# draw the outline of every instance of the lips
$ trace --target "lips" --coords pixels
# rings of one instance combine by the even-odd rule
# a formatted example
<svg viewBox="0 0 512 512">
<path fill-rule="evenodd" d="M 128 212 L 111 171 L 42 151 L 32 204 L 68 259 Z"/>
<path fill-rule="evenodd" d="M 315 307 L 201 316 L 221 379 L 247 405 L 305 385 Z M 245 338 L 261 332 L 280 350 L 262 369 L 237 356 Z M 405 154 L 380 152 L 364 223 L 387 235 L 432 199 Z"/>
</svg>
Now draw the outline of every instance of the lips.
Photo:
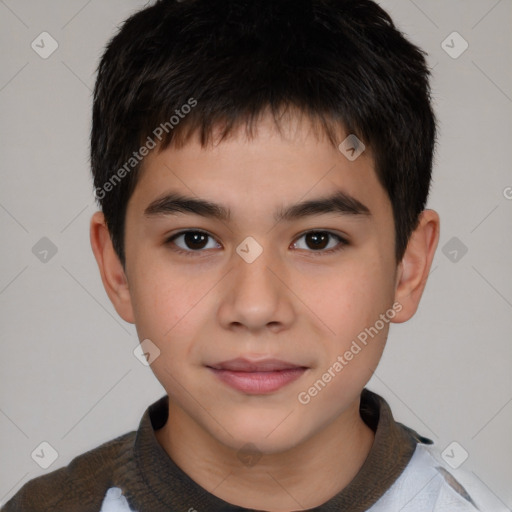
<svg viewBox="0 0 512 512">
<path fill-rule="evenodd" d="M 284 361 L 275 359 L 268 359 L 257 361 L 253 361 L 242 358 L 235 359 L 207 366 L 222 382 L 239 391 L 252 395 L 267 394 L 278 390 L 294 381 L 300 377 L 307 371 L 307 367 Z"/>
<path fill-rule="evenodd" d="M 242 358 L 237 358 L 232 360 L 227 361 L 212 365 L 210 365 L 211 368 L 219 370 L 228 370 L 238 372 L 269 372 L 287 370 L 301 368 L 306 368 L 303 366 L 275 359 L 268 359 L 257 361 L 252 361 Z"/>
</svg>

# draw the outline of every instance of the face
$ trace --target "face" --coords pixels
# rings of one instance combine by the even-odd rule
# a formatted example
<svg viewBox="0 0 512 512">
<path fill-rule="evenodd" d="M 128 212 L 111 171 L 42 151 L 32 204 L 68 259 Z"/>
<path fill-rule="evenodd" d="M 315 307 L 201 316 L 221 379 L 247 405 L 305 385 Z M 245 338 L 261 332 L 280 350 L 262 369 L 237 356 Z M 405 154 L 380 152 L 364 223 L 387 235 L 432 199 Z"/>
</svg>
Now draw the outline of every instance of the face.
<svg viewBox="0 0 512 512">
<path fill-rule="evenodd" d="M 141 177 L 128 204 L 125 235 L 126 273 L 132 314 L 141 340 L 149 339 L 161 352 L 150 366 L 170 397 L 170 404 L 221 443 L 235 449 L 253 442 L 260 451 L 270 453 L 285 450 L 306 441 L 358 404 L 359 395 L 380 360 L 393 310 L 397 278 L 394 225 L 390 201 L 376 176 L 371 155 L 365 152 L 352 162 L 326 140 L 312 135 L 311 126 L 290 120 L 281 134 L 267 117 L 250 140 L 242 130 L 223 142 L 203 148 L 194 139 L 179 149 L 172 147 L 146 157 Z M 181 203 L 178 196 L 196 200 Z M 243 362 L 221 364 L 241 357 Z"/>
</svg>

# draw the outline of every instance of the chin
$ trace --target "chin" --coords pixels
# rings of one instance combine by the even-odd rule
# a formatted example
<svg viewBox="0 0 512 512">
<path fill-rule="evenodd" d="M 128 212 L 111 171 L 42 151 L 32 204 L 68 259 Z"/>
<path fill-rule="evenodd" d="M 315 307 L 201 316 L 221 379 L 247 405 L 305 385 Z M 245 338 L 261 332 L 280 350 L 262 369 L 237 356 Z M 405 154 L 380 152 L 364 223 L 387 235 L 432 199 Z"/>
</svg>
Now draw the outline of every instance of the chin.
<svg viewBox="0 0 512 512">
<path fill-rule="evenodd" d="M 222 442 L 234 450 L 249 449 L 247 445 L 252 445 L 259 452 L 266 454 L 278 453 L 286 451 L 294 447 L 299 444 L 302 436 L 298 426 L 291 418 L 285 419 L 287 414 L 274 414 L 265 416 L 261 413 L 254 411 L 254 414 L 243 414 L 238 421 L 231 421 L 226 429 L 230 433 L 222 432 Z"/>
</svg>

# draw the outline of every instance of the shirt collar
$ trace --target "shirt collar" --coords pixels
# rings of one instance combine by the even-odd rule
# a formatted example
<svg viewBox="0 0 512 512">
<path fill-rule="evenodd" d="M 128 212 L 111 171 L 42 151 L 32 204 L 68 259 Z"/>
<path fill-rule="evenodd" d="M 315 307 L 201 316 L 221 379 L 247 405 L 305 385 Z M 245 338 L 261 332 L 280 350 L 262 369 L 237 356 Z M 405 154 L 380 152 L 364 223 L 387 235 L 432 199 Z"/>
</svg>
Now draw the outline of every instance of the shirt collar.
<svg viewBox="0 0 512 512">
<path fill-rule="evenodd" d="M 375 439 L 367 458 L 363 465 L 352 481 L 344 489 L 321 506 L 311 510 L 317 512 L 362 512 L 368 510 L 385 492 L 394 482 L 406 467 L 412 456 L 418 442 L 431 442 L 412 430 L 394 421 L 390 408 L 384 399 L 369 390 L 364 389 L 361 396 L 360 411 L 361 417 L 375 433 Z M 135 460 L 144 485 L 144 490 L 127 497 L 136 510 L 170 510 L 185 511 L 190 509 L 205 510 L 212 512 L 240 512 L 253 510 L 230 504 L 213 495 L 200 486 L 178 467 L 157 441 L 155 431 L 163 426 L 168 418 L 168 396 L 167 394 L 148 407 L 142 418 L 136 435 L 134 449 Z"/>
</svg>

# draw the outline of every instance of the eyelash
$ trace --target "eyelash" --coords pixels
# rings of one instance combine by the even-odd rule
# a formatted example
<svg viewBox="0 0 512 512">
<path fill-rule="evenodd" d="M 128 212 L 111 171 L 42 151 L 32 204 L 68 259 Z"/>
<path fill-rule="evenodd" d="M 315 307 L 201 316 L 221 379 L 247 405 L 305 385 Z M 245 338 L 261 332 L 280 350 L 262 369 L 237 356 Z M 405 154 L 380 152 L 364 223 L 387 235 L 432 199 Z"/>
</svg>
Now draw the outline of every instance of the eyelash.
<svg viewBox="0 0 512 512">
<path fill-rule="evenodd" d="M 312 233 L 323 233 L 338 240 L 338 244 L 333 248 L 325 250 L 308 250 L 307 252 L 315 256 L 320 256 L 337 252 L 343 249 L 350 244 L 347 240 L 338 234 L 325 230 L 310 230 L 301 234 L 295 239 L 294 244 L 303 237 Z M 189 233 L 194 233 L 203 234 L 215 240 L 213 236 L 206 232 L 201 230 L 185 230 L 174 234 L 167 239 L 166 238 L 165 244 L 169 244 L 173 243 L 175 239 L 182 235 Z M 204 249 L 200 250 L 185 250 L 180 248 L 173 244 L 174 246 L 173 251 L 186 256 L 196 256 L 205 251 Z"/>
</svg>

